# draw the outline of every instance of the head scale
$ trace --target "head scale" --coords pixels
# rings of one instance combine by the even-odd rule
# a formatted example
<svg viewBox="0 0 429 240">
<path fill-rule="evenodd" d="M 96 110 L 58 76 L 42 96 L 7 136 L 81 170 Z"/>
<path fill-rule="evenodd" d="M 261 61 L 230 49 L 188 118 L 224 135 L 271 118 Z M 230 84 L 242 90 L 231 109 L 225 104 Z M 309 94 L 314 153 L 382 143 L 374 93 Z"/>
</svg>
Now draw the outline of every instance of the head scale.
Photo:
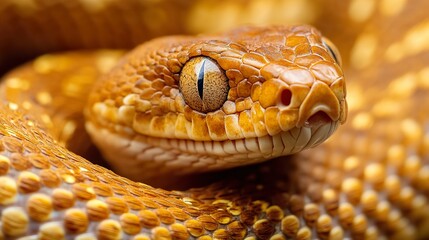
<svg viewBox="0 0 429 240">
<path fill-rule="evenodd" d="M 319 144 L 329 137 L 346 118 L 345 81 L 334 47 L 322 37 L 318 31 L 309 26 L 275 26 L 266 28 L 254 27 L 245 27 L 221 35 L 192 37 L 170 37 L 153 40 L 140 46 L 127 56 L 118 67 L 101 81 L 95 96 L 90 99 L 87 113 L 89 120 L 87 125 L 89 132 L 98 132 L 94 138 L 97 145 L 108 145 L 103 152 L 121 174 L 140 180 L 140 176 L 136 176 L 123 166 L 127 157 L 137 170 L 140 165 L 150 169 L 162 166 L 165 172 L 175 171 L 180 173 L 227 168 L 261 161 L 279 156 L 291 154 Z M 121 142 L 123 147 L 114 147 L 114 142 Z M 126 157 L 118 157 L 118 151 L 125 153 Z"/>
</svg>

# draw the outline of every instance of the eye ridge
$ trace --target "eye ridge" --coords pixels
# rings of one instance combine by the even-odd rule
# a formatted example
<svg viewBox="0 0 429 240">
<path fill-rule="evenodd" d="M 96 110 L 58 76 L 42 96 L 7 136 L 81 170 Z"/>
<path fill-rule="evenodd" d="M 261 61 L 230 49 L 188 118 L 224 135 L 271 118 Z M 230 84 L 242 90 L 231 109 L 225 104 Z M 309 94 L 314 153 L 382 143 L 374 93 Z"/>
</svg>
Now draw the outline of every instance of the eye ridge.
<svg viewBox="0 0 429 240">
<path fill-rule="evenodd" d="M 206 60 L 203 60 L 203 62 L 200 69 L 198 76 L 197 83 L 198 93 L 201 100 L 203 100 L 203 94 L 204 84 L 205 66 Z"/>
</svg>

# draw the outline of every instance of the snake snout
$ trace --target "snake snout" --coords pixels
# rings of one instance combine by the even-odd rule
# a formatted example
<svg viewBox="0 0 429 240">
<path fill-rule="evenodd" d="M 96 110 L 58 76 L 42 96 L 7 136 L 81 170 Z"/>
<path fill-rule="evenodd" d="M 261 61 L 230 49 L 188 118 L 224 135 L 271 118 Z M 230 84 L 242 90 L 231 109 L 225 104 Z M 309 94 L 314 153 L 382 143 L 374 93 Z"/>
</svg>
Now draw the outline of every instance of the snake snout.
<svg viewBox="0 0 429 240">
<path fill-rule="evenodd" d="M 313 85 L 309 93 L 306 97 L 299 109 L 299 116 L 297 126 L 300 127 L 315 127 L 333 122 L 339 121 L 341 113 L 341 107 L 339 99 L 337 97 L 326 84 L 318 81 L 313 84 Z"/>
</svg>

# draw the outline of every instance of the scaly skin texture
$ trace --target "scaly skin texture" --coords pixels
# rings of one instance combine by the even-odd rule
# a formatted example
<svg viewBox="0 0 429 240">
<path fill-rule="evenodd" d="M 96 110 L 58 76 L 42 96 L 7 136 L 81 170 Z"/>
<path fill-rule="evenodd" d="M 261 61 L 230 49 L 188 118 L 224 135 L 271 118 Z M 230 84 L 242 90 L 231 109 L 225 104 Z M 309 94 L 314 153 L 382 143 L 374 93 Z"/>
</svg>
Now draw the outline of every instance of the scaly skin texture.
<svg viewBox="0 0 429 240">
<path fill-rule="evenodd" d="M 332 134 L 339 124 L 344 122 L 346 117 L 345 82 L 341 69 L 324 45 L 320 33 L 312 27 L 304 26 L 278 27 L 244 27 L 220 35 L 193 37 L 169 37 L 153 40 L 140 46 L 127 55 L 113 70 L 98 82 L 90 96 L 86 113 L 88 118 L 87 129 L 115 171 L 121 175 L 139 181 L 145 181 L 161 175 L 183 175 L 191 173 L 225 169 L 259 162 L 281 156 L 295 153 L 319 144 Z M 218 64 L 229 85 L 225 102 L 213 111 L 204 112 L 192 109 L 185 101 L 186 92 L 182 91 L 178 80 L 184 73 L 183 67 L 191 58 L 208 57 Z M 196 82 L 186 78 L 191 88 Z M 214 88 L 205 94 L 215 94 Z M 206 84 L 212 81 L 207 77 Z"/>
<path fill-rule="evenodd" d="M 1 169 L 6 179 L 2 183 L 2 199 L 8 199 L 8 195 L 19 196 L 16 202 L 21 208 L 2 206 L 2 230 L 19 229 L 28 225 L 26 219 L 36 225 L 43 225 L 39 234 L 58 234 L 56 238 L 60 238 L 64 232 L 59 226 L 69 226 L 68 234 L 83 228 L 90 216 L 93 221 L 87 229 L 95 229 L 93 235 L 109 233 L 112 238 L 121 229 L 123 234 L 145 226 L 145 234 L 150 237 L 173 236 L 200 236 L 201 231 L 217 238 L 240 237 L 242 233 L 267 239 L 274 233 L 280 233 L 273 238 L 280 239 L 289 236 L 301 239 L 322 238 L 340 239 L 346 237 L 374 239 L 380 238 L 397 239 L 427 239 L 429 214 L 428 199 L 428 152 L 427 115 L 429 70 L 426 65 L 428 58 L 426 41 L 413 41 L 417 39 L 427 39 L 427 1 L 410 1 L 363 1 L 366 8 L 354 1 L 321 1 L 301 14 L 306 15 L 317 9 L 322 14 L 312 20 L 339 45 L 344 55 L 350 104 L 349 120 L 330 141 L 316 148 L 298 155 L 288 161 L 276 160 L 223 175 L 224 182 L 187 192 L 187 199 L 178 192 L 166 192 L 141 186 L 137 187 L 147 195 L 138 199 L 123 197 L 123 201 L 129 200 L 127 207 L 136 215 L 121 215 L 121 203 L 105 199 L 109 188 L 120 196 L 127 195 L 120 189 L 125 187 L 123 182 L 110 183 L 108 187 L 87 182 L 92 188 L 72 183 L 79 180 L 101 178 L 111 173 L 100 174 L 90 177 L 82 168 L 63 174 L 61 170 L 47 177 L 43 184 L 37 186 L 37 177 L 19 169 L 25 168 L 39 175 L 34 166 L 45 168 L 45 161 L 29 156 L 22 159 L 9 153 L 26 150 L 38 152 L 33 145 L 38 145 L 52 166 L 60 166 L 61 154 L 51 155 L 52 151 L 64 149 L 47 145 L 50 138 L 36 135 L 40 128 L 31 129 L 30 134 L 24 134 L 24 129 L 33 127 L 28 122 L 15 126 L 22 117 L 6 109 L 1 121 L 5 136 L 17 135 L 29 141 L 18 142 L 9 137 L 2 137 L 3 155 Z M 216 14 L 227 6 L 239 6 L 235 9 L 248 9 L 238 1 L 219 2 L 201 1 L 194 8 L 208 6 Z M 50 211 L 49 200 L 60 199 L 51 203 L 59 221 L 35 223 L 43 219 L 43 212 Z M 106 205 L 83 200 L 88 196 L 107 201 L 108 216 L 114 219 L 98 221 L 96 212 L 106 217 Z M 64 219 L 66 212 L 61 210 L 72 205 L 66 203 L 71 196 L 75 197 L 73 208 Z M 59 182 L 56 178 L 69 183 L 62 183 L 66 191 L 53 192 Z M 48 197 L 25 193 L 36 190 L 45 192 Z M 186 219 L 185 215 L 195 216 L 198 212 L 204 214 L 195 220 Z M 161 206 L 162 210 L 155 211 L 156 218 L 147 211 L 140 211 L 144 208 L 153 211 Z M 217 24 L 227 18 L 216 15 Z M 183 208 L 184 214 L 168 206 Z M 80 159 L 74 155 L 64 152 L 71 159 Z M 198 207 L 184 206 L 182 200 Z M 167 201 L 161 200 L 168 195 L 175 196 Z M 209 24 L 203 18 L 195 22 Z M 235 14 L 229 7 L 228 15 Z M 129 184 L 127 190 L 134 190 Z"/>
</svg>

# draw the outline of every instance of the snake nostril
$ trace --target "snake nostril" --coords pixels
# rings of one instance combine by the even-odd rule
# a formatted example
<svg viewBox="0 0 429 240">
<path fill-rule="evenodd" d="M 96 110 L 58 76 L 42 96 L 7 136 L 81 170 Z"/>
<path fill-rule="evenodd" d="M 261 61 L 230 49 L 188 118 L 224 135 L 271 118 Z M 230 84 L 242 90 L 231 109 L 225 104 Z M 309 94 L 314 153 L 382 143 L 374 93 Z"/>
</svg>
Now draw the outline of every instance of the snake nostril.
<svg viewBox="0 0 429 240">
<path fill-rule="evenodd" d="M 328 114 L 322 111 L 319 111 L 309 117 L 305 124 L 305 126 L 310 127 L 316 127 L 329 123 L 333 121 L 328 115 Z"/>
<path fill-rule="evenodd" d="M 285 89 L 283 90 L 282 90 L 280 98 L 281 98 L 281 100 L 282 104 L 286 106 L 290 105 L 292 98 L 292 93 L 289 89 Z"/>
</svg>

